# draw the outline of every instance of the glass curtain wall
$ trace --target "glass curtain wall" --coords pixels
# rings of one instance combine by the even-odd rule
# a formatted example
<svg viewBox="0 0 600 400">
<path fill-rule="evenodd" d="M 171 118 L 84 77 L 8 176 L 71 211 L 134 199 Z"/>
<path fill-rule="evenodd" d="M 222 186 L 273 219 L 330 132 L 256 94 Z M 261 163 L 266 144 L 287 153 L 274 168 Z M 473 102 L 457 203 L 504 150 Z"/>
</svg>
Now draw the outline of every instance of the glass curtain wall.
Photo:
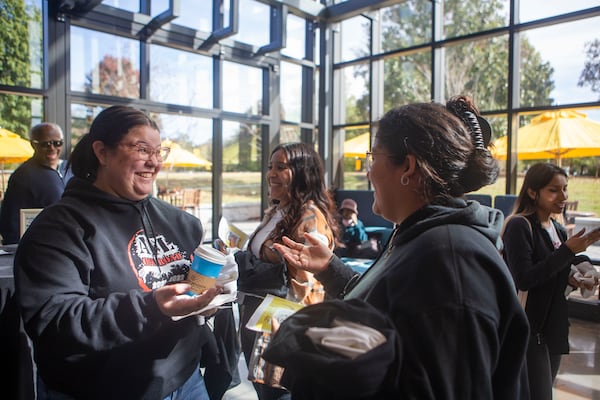
<svg viewBox="0 0 600 400">
<path fill-rule="evenodd" d="M 132 105 L 148 112 L 158 123 L 164 143 L 173 148 L 157 180 L 156 195 L 195 214 L 202 220 L 207 232 L 205 240 L 211 240 L 218 232 L 218 223 L 223 216 L 249 233 L 258 223 L 267 204 L 264 172 L 272 148 L 279 143 L 304 140 L 313 142 L 315 89 L 303 90 L 304 85 L 314 85 L 314 48 L 307 57 L 307 43 L 313 45 L 314 17 L 274 2 L 251 0 L 180 1 L 158 0 L 106 0 L 94 7 L 85 8 L 92 2 L 78 0 L 60 10 L 57 2 L 39 0 L 5 0 L 0 8 L 0 19 L 4 28 L 0 34 L 7 45 L 0 52 L 0 126 L 26 136 L 30 127 L 43 120 L 60 121 L 66 134 L 65 158 L 88 129 L 95 116 L 103 109 L 114 104 Z M 191 205 L 186 196 L 191 190 L 199 194 Z M 8 175 L 19 164 L 5 166 Z M 54 71 L 51 60 L 58 60 Z"/>
<path fill-rule="evenodd" d="M 600 201 L 595 194 L 600 167 L 600 155 L 581 158 L 558 157 L 550 153 L 540 153 L 529 159 L 518 158 L 517 137 L 519 130 L 545 111 L 567 110 L 577 112 L 600 123 L 600 86 L 598 82 L 600 38 L 594 27 L 600 23 L 600 7 L 596 0 L 551 3 L 540 0 L 444 1 L 436 2 L 408 0 L 375 10 L 366 8 L 360 15 L 334 22 L 334 114 L 333 141 L 341 146 L 342 170 L 336 173 L 334 184 L 349 189 L 363 189 L 369 187 L 364 166 L 364 152 L 369 149 L 375 123 L 390 108 L 411 102 L 446 101 L 451 95 L 464 94 L 471 96 L 493 126 L 493 139 L 510 138 L 507 152 L 499 146 L 493 150 L 502 165 L 502 175 L 495 185 L 480 189 L 481 193 L 497 194 L 516 193 L 520 188 L 522 178 L 529 165 L 538 161 L 558 162 L 572 174 L 570 181 L 570 198 L 579 200 L 579 207 L 600 214 Z"/>
<path fill-rule="evenodd" d="M 0 8 L 1 36 L 4 46 L 0 48 L 0 126 L 25 137 L 31 125 L 46 119 L 61 124 L 66 134 L 65 158 L 100 110 L 113 104 L 130 104 L 151 113 L 161 125 L 162 136 L 194 162 L 172 161 L 161 173 L 156 186 L 166 200 L 182 206 L 184 189 L 200 191 L 198 204 L 187 209 L 200 217 L 207 228 L 207 241 L 217 234 L 217 225 L 222 215 L 249 231 L 253 229 L 267 204 L 265 172 L 271 149 L 280 142 L 303 141 L 313 144 L 324 159 L 330 188 L 368 189 L 363 154 L 369 149 L 374 123 L 391 107 L 417 101 L 444 101 L 452 95 L 462 93 L 472 96 L 493 125 L 495 139 L 508 138 L 504 151 L 497 149 L 504 171 L 497 185 L 482 189 L 492 194 L 517 192 L 524 171 L 534 160 L 517 158 L 519 129 L 545 111 L 567 110 L 585 114 L 586 118 L 600 121 L 600 85 L 597 79 L 600 11 L 597 0 L 550 2 L 542 0 L 438 1 L 400 0 L 395 3 L 375 1 L 187 0 L 106 0 L 95 6 L 94 1 L 3 0 Z M 597 157 L 571 158 L 539 155 L 540 159 L 559 162 L 576 177 L 597 177 L 600 161 Z M 571 198 L 593 198 L 579 207 L 600 213 L 600 197 L 586 194 L 597 186 L 570 180 Z M 6 176 L 17 166 L 5 164 Z"/>
</svg>

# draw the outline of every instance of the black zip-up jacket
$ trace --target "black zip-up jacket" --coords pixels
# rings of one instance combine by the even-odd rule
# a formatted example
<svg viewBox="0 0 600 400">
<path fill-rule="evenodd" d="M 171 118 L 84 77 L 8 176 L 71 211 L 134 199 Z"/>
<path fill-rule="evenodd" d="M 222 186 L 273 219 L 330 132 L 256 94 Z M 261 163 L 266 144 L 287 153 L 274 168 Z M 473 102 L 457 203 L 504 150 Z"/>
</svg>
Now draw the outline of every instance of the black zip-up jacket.
<svg viewBox="0 0 600 400">
<path fill-rule="evenodd" d="M 316 276 L 330 294 L 338 293 L 342 299 L 357 299 L 368 303 L 393 321 L 401 342 L 400 371 L 382 371 L 377 368 L 362 367 L 363 374 L 397 373 L 397 381 L 384 389 L 386 393 L 374 398 L 407 399 L 529 399 L 526 382 L 525 355 L 529 332 L 526 316 L 517 298 L 515 287 L 507 267 L 498 251 L 500 230 L 503 220 L 499 211 L 460 199 L 453 199 L 444 204 L 427 206 L 417 211 L 398 226 L 383 253 L 359 279 L 336 257 L 326 270 Z M 328 385 L 328 378 L 322 375 L 316 384 Z M 332 374 L 336 373 L 335 368 L 330 368 Z"/>
<path fill-rule="evenodd" d="M 532 214 L 525 217 L 512 217 L 507 221 L 503 235 L 504 247 L 503 255 L 510 269 L 517 288 L 522 291 L 528 291 L 526 310 L 531 329 L 533 335 L 541 334 L 540 339 L 545 341 L 551 354 L 565 354 L 569 353 L 568 332 L 569 327 L 568 316 L 568 304 L 565 294 L 571 264 L 576 264 L 589 258 L 583 255 L 575 255 L 564 243 L 567 239 L 567 233 L 563 226 L 556 221 L 552 220 L 562 244 L 559 248 L 555 249 L 548 234 L 542 226 L 536 215 Z"/>
</svg>

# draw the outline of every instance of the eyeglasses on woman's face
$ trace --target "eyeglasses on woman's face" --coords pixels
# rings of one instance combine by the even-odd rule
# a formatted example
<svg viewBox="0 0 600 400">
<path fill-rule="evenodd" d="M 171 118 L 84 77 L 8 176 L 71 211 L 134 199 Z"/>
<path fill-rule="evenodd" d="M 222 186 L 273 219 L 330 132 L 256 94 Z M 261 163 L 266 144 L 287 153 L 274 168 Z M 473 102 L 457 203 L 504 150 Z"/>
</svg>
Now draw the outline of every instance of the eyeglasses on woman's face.
<svg viewBox="0 0 600 400">
<path fill-rule="evenodd" d="M 401 160 L 397 157 L 383 152 L 377 152 L 367 151 L 365 156 L 366 162 L 366 168 L 367 172 L 370 172 L 372 168 L 375 158 L 374 156 L 383 157 L 387 157 L 396 160 Z"/>
<path fill-rule="evenodd" d="M 169 154 L 171 149 L 168 147 L 161 147 L 154 149 L 146 145 L 140 144 L 135 144 L 129 143 L 124 145 L 134 150 L 137 154 L 139 160 L 150 161 L 153 156 L 156 156 L 158 162 L 163 162 L 167 158 Z"/>
<path fill-rule="evenodd" d="M 374 156 L 391 157 L 391 156 L 385 153 L 367 151 L 366 154 L 366 168 L 367 172 L 370 172 L 372 168 L 375 159 Z"/>
<path fill-rule="evenodd" d="M 49 148 L 53 146 L 56 148 L 61 147 L 63 146 L 64 142 L 61 138 L 60 140 L 51 140 L 45 141 L 31 140 L 31 142 L 35 145 L 46 148 Z"/>
</svg>

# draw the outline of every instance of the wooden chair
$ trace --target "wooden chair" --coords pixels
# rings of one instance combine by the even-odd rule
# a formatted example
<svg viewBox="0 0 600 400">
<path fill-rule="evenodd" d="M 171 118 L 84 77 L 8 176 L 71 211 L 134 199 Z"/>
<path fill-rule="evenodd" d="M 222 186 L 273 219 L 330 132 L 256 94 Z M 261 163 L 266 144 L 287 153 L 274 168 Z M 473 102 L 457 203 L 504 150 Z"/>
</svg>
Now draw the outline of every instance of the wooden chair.
<svg viewBox="0 0 600 400">
<path fill-rule="evenodd" d="M 198 216 L 199 214 L 200 205 L 201 189 L 185 188 L 183 190 L 183 194 L 182 198 L 183 202 L 181 208 L 187 211 L 192 213 L 193 215 Z"/>
<path fill-rule="evenodd" d="M 577 211 L 578 207 L 578 201 L 568 201 L 565 203 L 565 207 L 563 211 L 565 222 L 565 224 L 574 224 L 574 216 L 569 213 Z"/>
<path fill-rule="evenodd" d="M 563 211 L 563 223 L 569 237 L 573 234 L 575 227 L 575 215 L 569 215 L 576 211 L 577 211 L 578 205 L 578 201 L 568 201 L 565 203 L 565 207 Z"/>
</svg>

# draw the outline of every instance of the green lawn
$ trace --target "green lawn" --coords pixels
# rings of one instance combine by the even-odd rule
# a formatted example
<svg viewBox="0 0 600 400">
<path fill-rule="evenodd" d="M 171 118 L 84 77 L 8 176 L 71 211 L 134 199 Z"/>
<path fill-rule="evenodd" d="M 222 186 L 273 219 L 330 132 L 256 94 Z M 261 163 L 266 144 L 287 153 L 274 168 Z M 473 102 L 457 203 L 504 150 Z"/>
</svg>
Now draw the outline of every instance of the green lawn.
<svg viewBox="0 0 600 400">
<path fill-rule="evenodd" d="M 223 174 L 223 184 L 224 188 L 223 203 L 252 202 L 260 202 L 261 177 L 259 172 L 228 172 Z M 212 189 L 211 184 L 213 175 L 209 172 L 184 171 L 180 172 L 169 172 L 162 170 L 157 180 L 157 184 L 166 186 L 171 189 L 178 188 L 202 188 L 201 204 L 211 204 Z M 588 211 L 593 212 L 600 217 L 600 179 L 589 177 L 569 177 L 569 199 L 579 201 L 578 211 Z M 365 172 L 345 172 L 345 189 L 367 189 L 368 184 Z M 493 196 L 505 193 L 505 178 L 501 176 L 495 184 L 483 188 L 477 193 L 485 193 Z M 521 188 L 522 176 L 517 180 L 517 189 Z M 8 175 L 4 179 L 8 181 Z"/>
<path fill-rule="evenodd" d="M 600 216 L 600 179 L 589 177 L 570 177 L 568 184 L 569 201 L 578 201 L 578 211 L 585 211 L 594 212 L 596 216 Z M 495 184 L 483 188 L 477 192 L 493 195 L 505 193 L 505 178 L 501 176 Z M 521 188 L 523 176 L 517 178 L 517 192 Z"/>
</svg>

